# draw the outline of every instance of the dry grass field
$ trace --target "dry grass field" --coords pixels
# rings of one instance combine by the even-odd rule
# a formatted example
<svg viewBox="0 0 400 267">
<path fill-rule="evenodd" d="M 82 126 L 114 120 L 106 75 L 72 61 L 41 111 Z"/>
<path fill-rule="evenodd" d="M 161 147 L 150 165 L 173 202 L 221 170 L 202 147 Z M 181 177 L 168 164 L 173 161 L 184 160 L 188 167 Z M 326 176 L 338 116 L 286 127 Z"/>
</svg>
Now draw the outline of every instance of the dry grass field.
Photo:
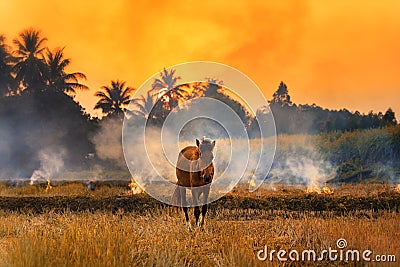
<svg viewBox="0 0 400 267">
<path fill-rule="evenodd" d="M 326 261 L 279 262 L 275 255 L 273 262 L 257 260 L 256 253 L 266 245 L 270 249 L 298 250 L 313 249 L 318 252 L 329 247 L 336 248 L 336 241 L 340 238 L 345 238 L 348 244 L 348 249 L 369 250 L 373 251 L 371 258 L 379 254 L 396 256 L 397 263 L 385 263 L 384 266 L 397 266 L 400 256 L 400 215 L 396 206 L 400 206 L 400 194 L 391 185 L 351 185 L 337 186 L 333 195 L 306 194 L 305 188 L 299 187 L 276 186 L 273 190 L 266 186 L 251 194 L 242 187 L 236 189 L 223 199 L 211 204 L 205 226 L 189 233 L 184 222 L 183 214 L 174 208 L 158 204 L 145 194 L 131 195 L 127 189 L 103 186 L 91 192 L 78 183 L 54 187 L 47 191 L 43 188 L 32 186 L 17 188 L 0 187 L 0 266 L 268 266 L 285 265 L 352 266 L 365 265 L 365 262 Z M 296 199 L 305 199 L 326 204 L 322 210 L 296 210 L 287 206 L 280 209 L 275 206 L 269 210 L 265 206 L 270 200 L 286 199 L 282 205 Z M 361 207 L 347 212 L 347 201 L 365 199 L 381 205 L 379 209 Z M 86 208 L 91 202 L 77 209 L 74 205 L 67 205 L 68 201 L 90 201 L 98 201 L 92 205 L 105 205 L 94 209 Z M 343 207 L 342 213 L 329 206 L 338 201 Z M 38 203 L 46 208 L 36 210 L 34 204 L 27 205 L 27 200 Z M 129 206 L 121 206 L 122 201 L 136 203 Z M 370 262 L 368 266 L 376 266 L 378 262 Z M 265 203 L 259 206 L 253 204 L 258 202 Z M 111 205 L 112 199 L 117 204 Z M 16 209 L 11 206 L 19 204 Z M 47 206 L 41 203 L 52 203 Z"/>
</svg>

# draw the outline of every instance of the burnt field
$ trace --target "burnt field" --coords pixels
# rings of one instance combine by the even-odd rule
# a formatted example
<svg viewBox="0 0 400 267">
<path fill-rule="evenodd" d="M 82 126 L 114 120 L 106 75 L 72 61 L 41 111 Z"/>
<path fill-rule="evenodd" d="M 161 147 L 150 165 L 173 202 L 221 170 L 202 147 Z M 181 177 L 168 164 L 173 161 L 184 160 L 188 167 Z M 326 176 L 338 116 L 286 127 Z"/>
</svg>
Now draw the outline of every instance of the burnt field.
<svg viewBox="0 0 400 267">
<path fill-rule="evenodd" d="M 233 210 L 237 209 L 251 210 L 255 216 L 261 211 L 264 216 L 285 212 L 307 213 L 311 212 L 317 214 L 327 212 L 332 212 L 337 215 L 344 215 L 358 211 L 372 212 L 377 215 L 382 211 L 399 212 L 400 208 L 400 194 L 393 185 L 348 185 L 336 186 L 334 193 L 330 194 L 311 192 L 307 192 L 305 188 L 292 186 L 278 186 L 277 188 L 263 187 L 253 193 L 249 193 L 244 185 L 236 188 L 231 192 L 210 205 L 210 217 L 216 211 L 223 209 Z M 0 193 L 0 209 L 6 211 L 13 211 L 37 213 L 70 211 L 75 212 L 87 211 L 134 212 L 142 213 L 171 207 L 154 199 L 145 193 L 133 194 L 128 187 L 101 185 L 93 191 L 88 190 L 80 184 L 70 184 L 68 185 L 52 186 L 51 189 L 38 186 L 26 186 L 19 188 L 4 188 Z"/>
<path fill-rule="evenodd" d="M 343 237 L 352 248 L 373 250 L 374 255 L 391 255 L 392 262 L 387 262 L 386 266 L 396 266 L 400 253 L 398 245 L 400 241 L 399 217 L 400 196 L 398 186 L 382 184 L 333 185 L 328 193 L 317 188 L 312 190 L 303 186 L 265 185 L 255 192 L 249 193 L 247 184 L 240 186 L 217 201 L 210 204 L 205 225 L 188 232 L 183 213 L 176 208 L 163 204 L 144 193 L 133 194 L 134 190 L 123 184 L 119 186 L 102 184 L 91 190 L 81 183 L 57 184 L 50 185 L 10 187 L 0 184 L 0 260 L 0 266 L 277 266 L 276 257 L 272 262 L 257 260 L 257 251 L 267 246 L 271 249 L 302 250 L 312 248 L 319 252 L 330 247 L 336 247 L 336 241 Z M 360 266 L 358 261 L 335 262 L 325 259 L 321 261 L 287 262 L 292 266 L 327 266 Z M 190 209 L 191 219 L 193 224 L 193 209 Z"/>
</svg>

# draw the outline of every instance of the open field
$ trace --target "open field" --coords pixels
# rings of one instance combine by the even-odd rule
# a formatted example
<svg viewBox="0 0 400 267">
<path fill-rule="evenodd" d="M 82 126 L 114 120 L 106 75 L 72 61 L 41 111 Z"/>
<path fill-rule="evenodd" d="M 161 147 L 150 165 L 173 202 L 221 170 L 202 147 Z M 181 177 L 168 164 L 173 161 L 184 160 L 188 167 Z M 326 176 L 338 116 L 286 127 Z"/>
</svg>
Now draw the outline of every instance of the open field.
<svg viewBox="0 0 400 267">
<path fill-rule="evenodd" d="M 268 185 L 253 193 L 249 193 L 241 186 L 216 202 L 211 204 L 205 226 L 188 233 L 182 214 L 174 208 L 163 205 L 144 194 L 131 195 L 126 188 L 102 186 L 91 192 L 79 184 L 56 186 L 47 191 L 43 188 L 32 186 L 16 188 L 0 187 L 0 266 L 175 266 L 275 266 L 278 262 L 276 256 L 273 262 L 260 262 L 255 254 L 266 245 L 270 249 L 296 250 L 313 249 L 318 252 L 329 247 L 336 248 L 336 241 L 340 238 L 346 238 L 349 249 L 372 250 L 374 254 L 395 255 L 398 261 L 400 257 L 400 216 L 399 212 L 400 194 L 393 185 L 350 185 L 336 186 L 334 195 L 305 193 L 305 187 L 276 186 L 273 191 Z M 345 262 L 306 262 L 306 264 L 324 266 L 328 263 L 334 266 L 341 265 Z M 355 262 L 349 261 L 346 265 L 353 266 Z"/>
</svg>

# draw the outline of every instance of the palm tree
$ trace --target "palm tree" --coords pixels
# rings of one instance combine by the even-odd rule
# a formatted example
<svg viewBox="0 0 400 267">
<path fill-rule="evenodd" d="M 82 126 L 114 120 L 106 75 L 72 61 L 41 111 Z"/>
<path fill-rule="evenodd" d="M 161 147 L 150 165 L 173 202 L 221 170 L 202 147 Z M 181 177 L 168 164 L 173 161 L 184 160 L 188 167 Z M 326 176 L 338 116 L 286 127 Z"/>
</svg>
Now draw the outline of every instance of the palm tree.
<svg viewBox="0 0 400 267">
<path fill-rule="evenodd" d="M 0 35 L 0 97 L 1 97 L 7 94 L 11 93 L 12 88 L 14 79 L 12 75 L 12 63 L 13 59 L 11 54 L 9 52 L 9 48 L 6 44 L 5 41 L 6 39 L 4 35 Z"/>
<path fill-rule="evenodd" d="M 86 76 L 82 73 L 78 72 L 70 73 L 66 73 L 65 68 L 71 63 L 70 59 L 64 57 L 63 52 L 64 48 L 60 48 L 52 52 L 47 49 L 45 60 L 48 69 L 46 75 L 47 85 L 51 90 L 61 92 L 67 93 L 74 94 L 76 89 L 81 90 L 87 90 L 89 89 L 86 85 L 80 84 L 78 79 L 86 79 Z"/>
<path fill-rule="evenodd" d="M 129 110 L 129 113 L 133 114 L 135 116 L 142 117 L 140 118 L 148 119 L 156 102 L 155 95 L 151 90 L 146 92 L 146 96 L 142 95 L 138 98 L 132 100 L 132 104 L 135 109 L 131 110 Z"/>
<path fill-rule="evenodd" d="M 14 67 L 14 71 L 16 75 L 16 80 L 21 83 L 24 88 L 29 91 L 36 90 L 43 90 L 45 82 L 44 76 L 45 70 L 45 65 L 43 53 L 44 49 L 45 49 L 44 44 L 47 39 L 40 36 L 40 31 L 36 30 L 30 28 L 21 32 L 19 35 L 19 39 L 14 39 L 13 42 L 17 47 L 17 50 L 14 52 L 16 56 L 16 63 Z"/>
<path fill-rule="evenodd" d="M 167 89 L 165 94 L 163 95 L 167 96 L 168 101 L 167 106 L 168 109 L 172 109 L 174 107 L 178 104 L 178 99 L 180 98 L 184 98 L 187 91 L 183 88 L 188 86 L 186 85 L 182 85 L 178 86 L 178 81 L 182 78 L 179 76 L 175 76 L 175 74 L 176 70 L 172 69 L 168 70 L 164 68 L 164 70 L 160 72 L 160 79 L 155 79 L 151 87 L 155 90 Z"/>
<path fill-rule="evenodd" d="M 204 88 L 204 95 L 208 97 L 212 97 L 217 95 L 222 88 L 223 84 L 223 81 L 215 78 L 206 77 L 206 85 Z"/>
<path fill-rule="evenodd" d="M 94 94 L 101 99 L 95 105 L 94 109 L 101 109 L 103 114 L 110 115 L 114 115 L 120 118 L 122 118 L 126 110 L 125 106 L 129 105 L 131 94 L 136 89 L 129 87 L 125 87 L 125 82 L 117 81 L 111 81 L 111 86 L 103 86 L 100 88 L 104 91 L 99 91 Z"/>
</svg>

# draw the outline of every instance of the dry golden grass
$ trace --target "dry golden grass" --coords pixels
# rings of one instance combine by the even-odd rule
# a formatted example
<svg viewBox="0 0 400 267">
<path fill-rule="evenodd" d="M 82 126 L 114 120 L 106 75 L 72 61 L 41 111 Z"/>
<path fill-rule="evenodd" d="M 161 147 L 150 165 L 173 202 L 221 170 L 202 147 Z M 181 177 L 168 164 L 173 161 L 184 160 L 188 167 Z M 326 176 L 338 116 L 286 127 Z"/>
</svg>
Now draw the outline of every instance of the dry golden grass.
<svg viewBox="0 0 400 267">
<path fill-rule="evenodd" d="M 50 212 L 34 216 L 29 214 L 7 213 L 3 212 L 0 216 L 0 259 L 3 259 L 2 266 L 264 266 L 268 263 L 258 261 L 254 253 L 266 245 L 271 249 L 303 249 L 312 248 L 319 251 L 330 246 L 335 247 L 337 238 L 345 238 L 351 248 L 370 249 L 375 253 L 400 255 L 400 235 L 399 214 L 387 213 L 375 219 L 352 217 L 334 217 L 320 218 L 307 215 L 297 219 L 278 216 L 271 220 L 225 220 L 223 210 L 212 215 L 213 219 L 208 220 L 203 229 L 198 228 L 189 233 L 186 229 L 182 214 L 169 210 L 157 210 L 152 214 L 139 215 L 134 213 L 69 213 L 59 214 Z"/>
<path fill-rule="evenodd" d="M 336 248 L 336 239 L 345 238 L 351 249 L 371 250 L 376 254 L 394 254 L 400 261 L 400 213 L 384 211 L 374 215 L 372 211 L 359 211 L 347 216 L 336 216 L 326 211 L 323 216 L 310 212 L 303 213 L 232 208 L 210 209 L 204 229 L 197 228 L 192 232 L 187 231 L 183 214 L 174 208 L 158 209 L 142 212 L 111 212 L 107 211 L 85 212 L 57 212 L 50 210 L 42 214 L 34 214 L 27 211 L 12 212 L 0 210 L 0 266 L 276 266 L 278 262 L 259 262 L 255 253 L 266 245 L 271 249 L 299 250 L 308 249 L 320 251 L 329 247 Z M 101 187 L 92 192 L 77 183 L 72 185 L 56 186 L 46 193 L 44 188 L 29 187 L 11 188 L 0 187 L 0 195 L 15 196 L 31 195 L 42 196 L 73 196 L 80 195 L 98 197 L 127 194 L 128 189 Z M 367 195 L 374 196 L 380 193 L 393 191 L 395 186 L 383 185 L 347 185 L 334 188 L 336 195 Z M 304 195 L 305 187 L 293 187 L 277 186 L 273 189 L 264 185 L 254 196 L 273 195 Z M 296 265 L 318 265 L 323 266 L 329 263 L 334 266 L 341 266 L 345 262 L 303 262 Z M 250 194 L 242 186 L 229 193 L 239 197 Z M 347 266 L 354 266 L 355 262 L 348 262 Z M 385 264 L 385 266 L 396 266 L 396 264 Z"/>
<path fill-rule="evenodd" d="M 108 197 L 127 194 L 129 192 L 127 188 L 112 186 L 103 185 L 98 187 L 93 191 L 89 190 L 81 183 L 70 183 L 62 185 L 54 186 L 54 184 L 50 190 L 46 190 L 46 186 L 27 185 L 22 187 L 15 187 L 7 188 L 4 184 L 0 184 L 0 196 L 65 196 L 77 196 L 100 197 Z M 128 187 L 128 181 L 127 184 Z"/>
</svg>

